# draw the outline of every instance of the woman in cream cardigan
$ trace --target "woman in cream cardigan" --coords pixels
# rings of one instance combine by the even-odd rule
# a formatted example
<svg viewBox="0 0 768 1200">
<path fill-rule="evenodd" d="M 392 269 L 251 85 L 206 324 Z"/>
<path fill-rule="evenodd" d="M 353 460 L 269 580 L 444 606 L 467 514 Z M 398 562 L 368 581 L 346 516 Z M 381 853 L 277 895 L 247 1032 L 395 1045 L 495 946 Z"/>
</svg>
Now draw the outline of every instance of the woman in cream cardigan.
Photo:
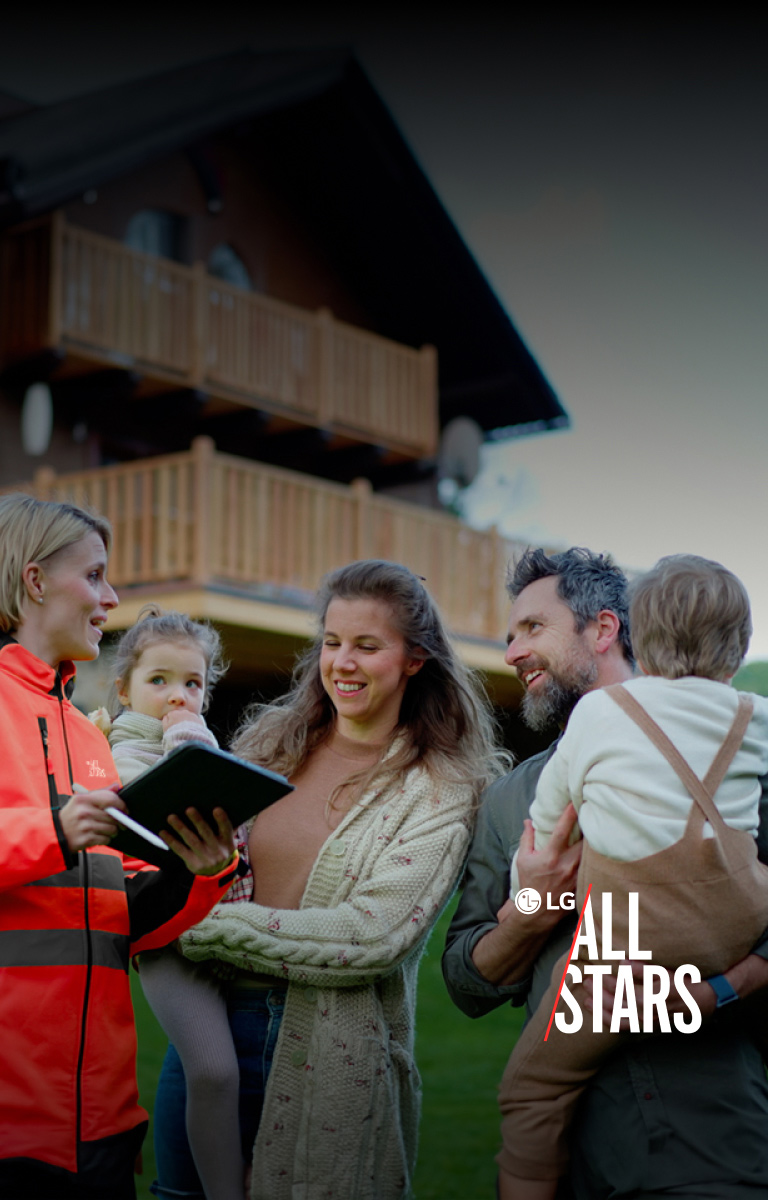
<svg viewBox="0 0 768 1200">
<path fill-rule="evenodd" d="M 250 832 L 249 849 L 255 879 L 253 900 L 220 906 L 182 940 L 183 954 L 195 961 L 217 960 L 219 971 L 230 971 L 229 1004 L 241 1080 L 241 1123 L 244 1151 L 253 1149 L 250 1195 L 261 1200 L 334 1197 L 340 1200 L 392 1200 L 411 1195 L 420 1108 L 420 1082 L 413 1056 L 417 969 L 430 929 L 455 887 L 467 849 L 477 797 L 501 764 L 484 700 L 450 646 L 437 611 L 421 581 L 403 566 L 364 560 L 327 576 L 318 596 L 321 633 L 297 670 L 292 691 L 279 702 L 252 709 L 232 748 L 243 757 L 287 774 L 296 789 L 258 816 Z M 162 1175 L 157 1195 L 203 1196 L 186 1177 Z M 169 1116 L 168 1091 L 164 1088 L 162 1110 Z"/>
</svg>

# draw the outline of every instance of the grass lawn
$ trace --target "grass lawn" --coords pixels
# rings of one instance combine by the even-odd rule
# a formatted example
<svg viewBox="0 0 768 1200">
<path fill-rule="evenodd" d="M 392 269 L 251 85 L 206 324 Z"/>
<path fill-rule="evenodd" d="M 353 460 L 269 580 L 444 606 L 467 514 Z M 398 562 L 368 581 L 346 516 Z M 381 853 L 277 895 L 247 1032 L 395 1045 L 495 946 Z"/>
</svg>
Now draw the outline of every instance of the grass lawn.
<svg viewBox="0 0 768 1200">
<path fill-rule="evenodd" d="M 421 966 L 417 1020 L 417 1059 L 424 1083 L 424 1102 L 415 1190 L 418 1200 L 492 1200 L 498 1130 L 496 1087 L 521 1024 L 523 1012 L 504 1006 L 479 1021 L 470 1021 L 453 1006 L 443 986 L 440 962 L 445 933 L 455 901 L 434 931 Z M 141 1101 L 151 1114 L 156 1082 L 165 1046 L 164 1037 L 146 1003 L 134 971 L 132 981 L 139 1040 L 138 1073 Z M 144 1152 L 144 1175 L 136 1180 L 139 1200 L 150 1200 L 149 1186 L 155 1174 L 150 1129 Z"/>
</svg>

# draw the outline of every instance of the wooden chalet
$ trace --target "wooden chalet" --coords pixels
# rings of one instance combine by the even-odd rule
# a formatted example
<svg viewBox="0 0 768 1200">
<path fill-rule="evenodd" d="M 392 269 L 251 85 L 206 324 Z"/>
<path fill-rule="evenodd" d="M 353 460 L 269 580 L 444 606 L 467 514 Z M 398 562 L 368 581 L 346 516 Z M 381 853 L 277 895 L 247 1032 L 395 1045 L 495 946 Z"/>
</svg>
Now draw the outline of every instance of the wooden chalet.
<svg viewBox="0 0 768 1200">
<path fill-rule="evenodd" d="M 347 51 L 264 54 L 243 51 L 40 108 L 0 99 L 0 486 L 89 503 L 110 517 L 116 533 L 110 575 L 122 598 L 111 627 L 129 625 L 148 598 L 214 620 L 223 631 L 232 665 L 222 690 L 233 707 L 255 691 L 273 695 L 313 625 L 308 605 L 322 573 L 359 556 L 402 560 L 426 578 L 467 661 L 485 670 L 498 703 L 514 704 L 517 687 L 501 661 L 506 615 L 504 569 L 515 548 L 495 532 L 477 532 L 440 508 L 436 493 L 441 431 L 455 418 L 469 415 L 485 435 L 501 427 L 551 428 L 568 424 L 564 411 L 523 344 L 360 66 Z"/>
</svg>

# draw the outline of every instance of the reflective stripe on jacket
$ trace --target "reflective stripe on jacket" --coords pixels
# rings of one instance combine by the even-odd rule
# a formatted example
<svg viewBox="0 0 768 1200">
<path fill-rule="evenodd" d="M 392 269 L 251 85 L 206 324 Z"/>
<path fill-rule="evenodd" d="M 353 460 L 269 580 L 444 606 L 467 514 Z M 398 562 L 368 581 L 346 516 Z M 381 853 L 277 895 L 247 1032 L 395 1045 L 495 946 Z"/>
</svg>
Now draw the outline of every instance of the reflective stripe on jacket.
<svg viewBox="0 0 768 1200">
<path fill-rule="evenodd" d="M 67 848 L 57 813 L 78 785 L 91 790 L 118 782 L 106 738 L 71 703 L 67 695 L 75 670 L 68 663 L 59 674 L 12 640 L 0 646 L 0 1074 L 0 1159 L 31 1158 L 75 1173 L 104 1140 L 132 1129 L 147 1118 L 139 1105 L 135 1073 L 136 1040 L 128 977 L 130 957 L 140 950 L 164 945 L 208 912 L 232 877 L 233 871 L 211 878 L 194 877 L 183 867 L 161 871 L 134 863 L 130 871 L 120 854 L 104 846 L 74 855 Z"/>
</svg>

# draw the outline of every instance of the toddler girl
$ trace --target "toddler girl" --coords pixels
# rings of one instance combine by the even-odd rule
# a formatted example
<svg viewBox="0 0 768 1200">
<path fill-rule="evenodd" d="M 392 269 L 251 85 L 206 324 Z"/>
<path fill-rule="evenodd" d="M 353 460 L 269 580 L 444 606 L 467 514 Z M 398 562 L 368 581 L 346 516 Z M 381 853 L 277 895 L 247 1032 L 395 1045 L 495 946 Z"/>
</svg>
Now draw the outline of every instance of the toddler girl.
<svg viewBox="0 0 768 1200">
<path fill-rule="evenodd" d="M 149 605 L 141 610 L 137 623 L 119 641 L 115 657 L 112 708 L 118 712 L 112 721 L 103 709 L 91 716 L 107 735 L 122 784 L 132 781 L 178 746 L 191 741 L 218 746 L 202 715 L 208 705 L 212 688 L 224 671 L 219 635 L 211 626 L 191 620 L 187 615 Z M 186 1118 L 189 1141 L 207 1200 L 244 1200 L 244 1170 L 238 1130 L 239 1071 L 229 1026 L 226 1001 L 217 979 L 185 959 L 172 947 L 141 955 L 140 974 L 144 992 L 162 1028 L 181 1055 L 187 1086 Z M 253 881 L 248 864 L 246 826 L 237 830 L 236 843 L 246 869 L 222 898 L 222 902 L 252 898 Z"/>
<path fill-rule="evenodd" d="M 599 947 L 602 893 L 613 894 L 613 946 L 626 950 L 628 942 L 628 892 L 638 894 L 640 945 L 653 952 L 653 962 L 670 970 L 688 962 L 698 967 L 722 1002 L 736 997 L 722 973 L 746 955 L 768 925 L 768 870 L 757 861 L 755 840 L 761 787 L 759 777 L 768 771 L 768 700 L 739 694 L 729 685 L 746 652 L 751 629 L 749 601 L 741 582 L 721 565 L 689 554 L 666 557 L 632 585 L 630 611 L 633 648 L 644 677 L 586 694 L 575 707 L 558 748 L 542 772 L 531 811 L 537 849 L 545 845 L 560 814 L 573 802 L 585 841 L 577 883 L 577 904 L 580 911 L 588 887 Z M 594 1031 L 587 1016 L 580 1030 L 566 1035 L 553 1020 L 546 1042 L 544 1038 L 567 959 L 561 959 L 553 971 L 552 984 L 514 1050 L 500 1087 L 503 1143 L 499 1188 L 501 1200 L 552 1200 L 568 1160 L 567 1136 L 578 1097 L 621 1035 Z M 583 985 L 570 983 L 569 992 L 583 1007 Z M 515 861 L 512 866 L 512 895 L 519 887 Z"/>
</svg>

